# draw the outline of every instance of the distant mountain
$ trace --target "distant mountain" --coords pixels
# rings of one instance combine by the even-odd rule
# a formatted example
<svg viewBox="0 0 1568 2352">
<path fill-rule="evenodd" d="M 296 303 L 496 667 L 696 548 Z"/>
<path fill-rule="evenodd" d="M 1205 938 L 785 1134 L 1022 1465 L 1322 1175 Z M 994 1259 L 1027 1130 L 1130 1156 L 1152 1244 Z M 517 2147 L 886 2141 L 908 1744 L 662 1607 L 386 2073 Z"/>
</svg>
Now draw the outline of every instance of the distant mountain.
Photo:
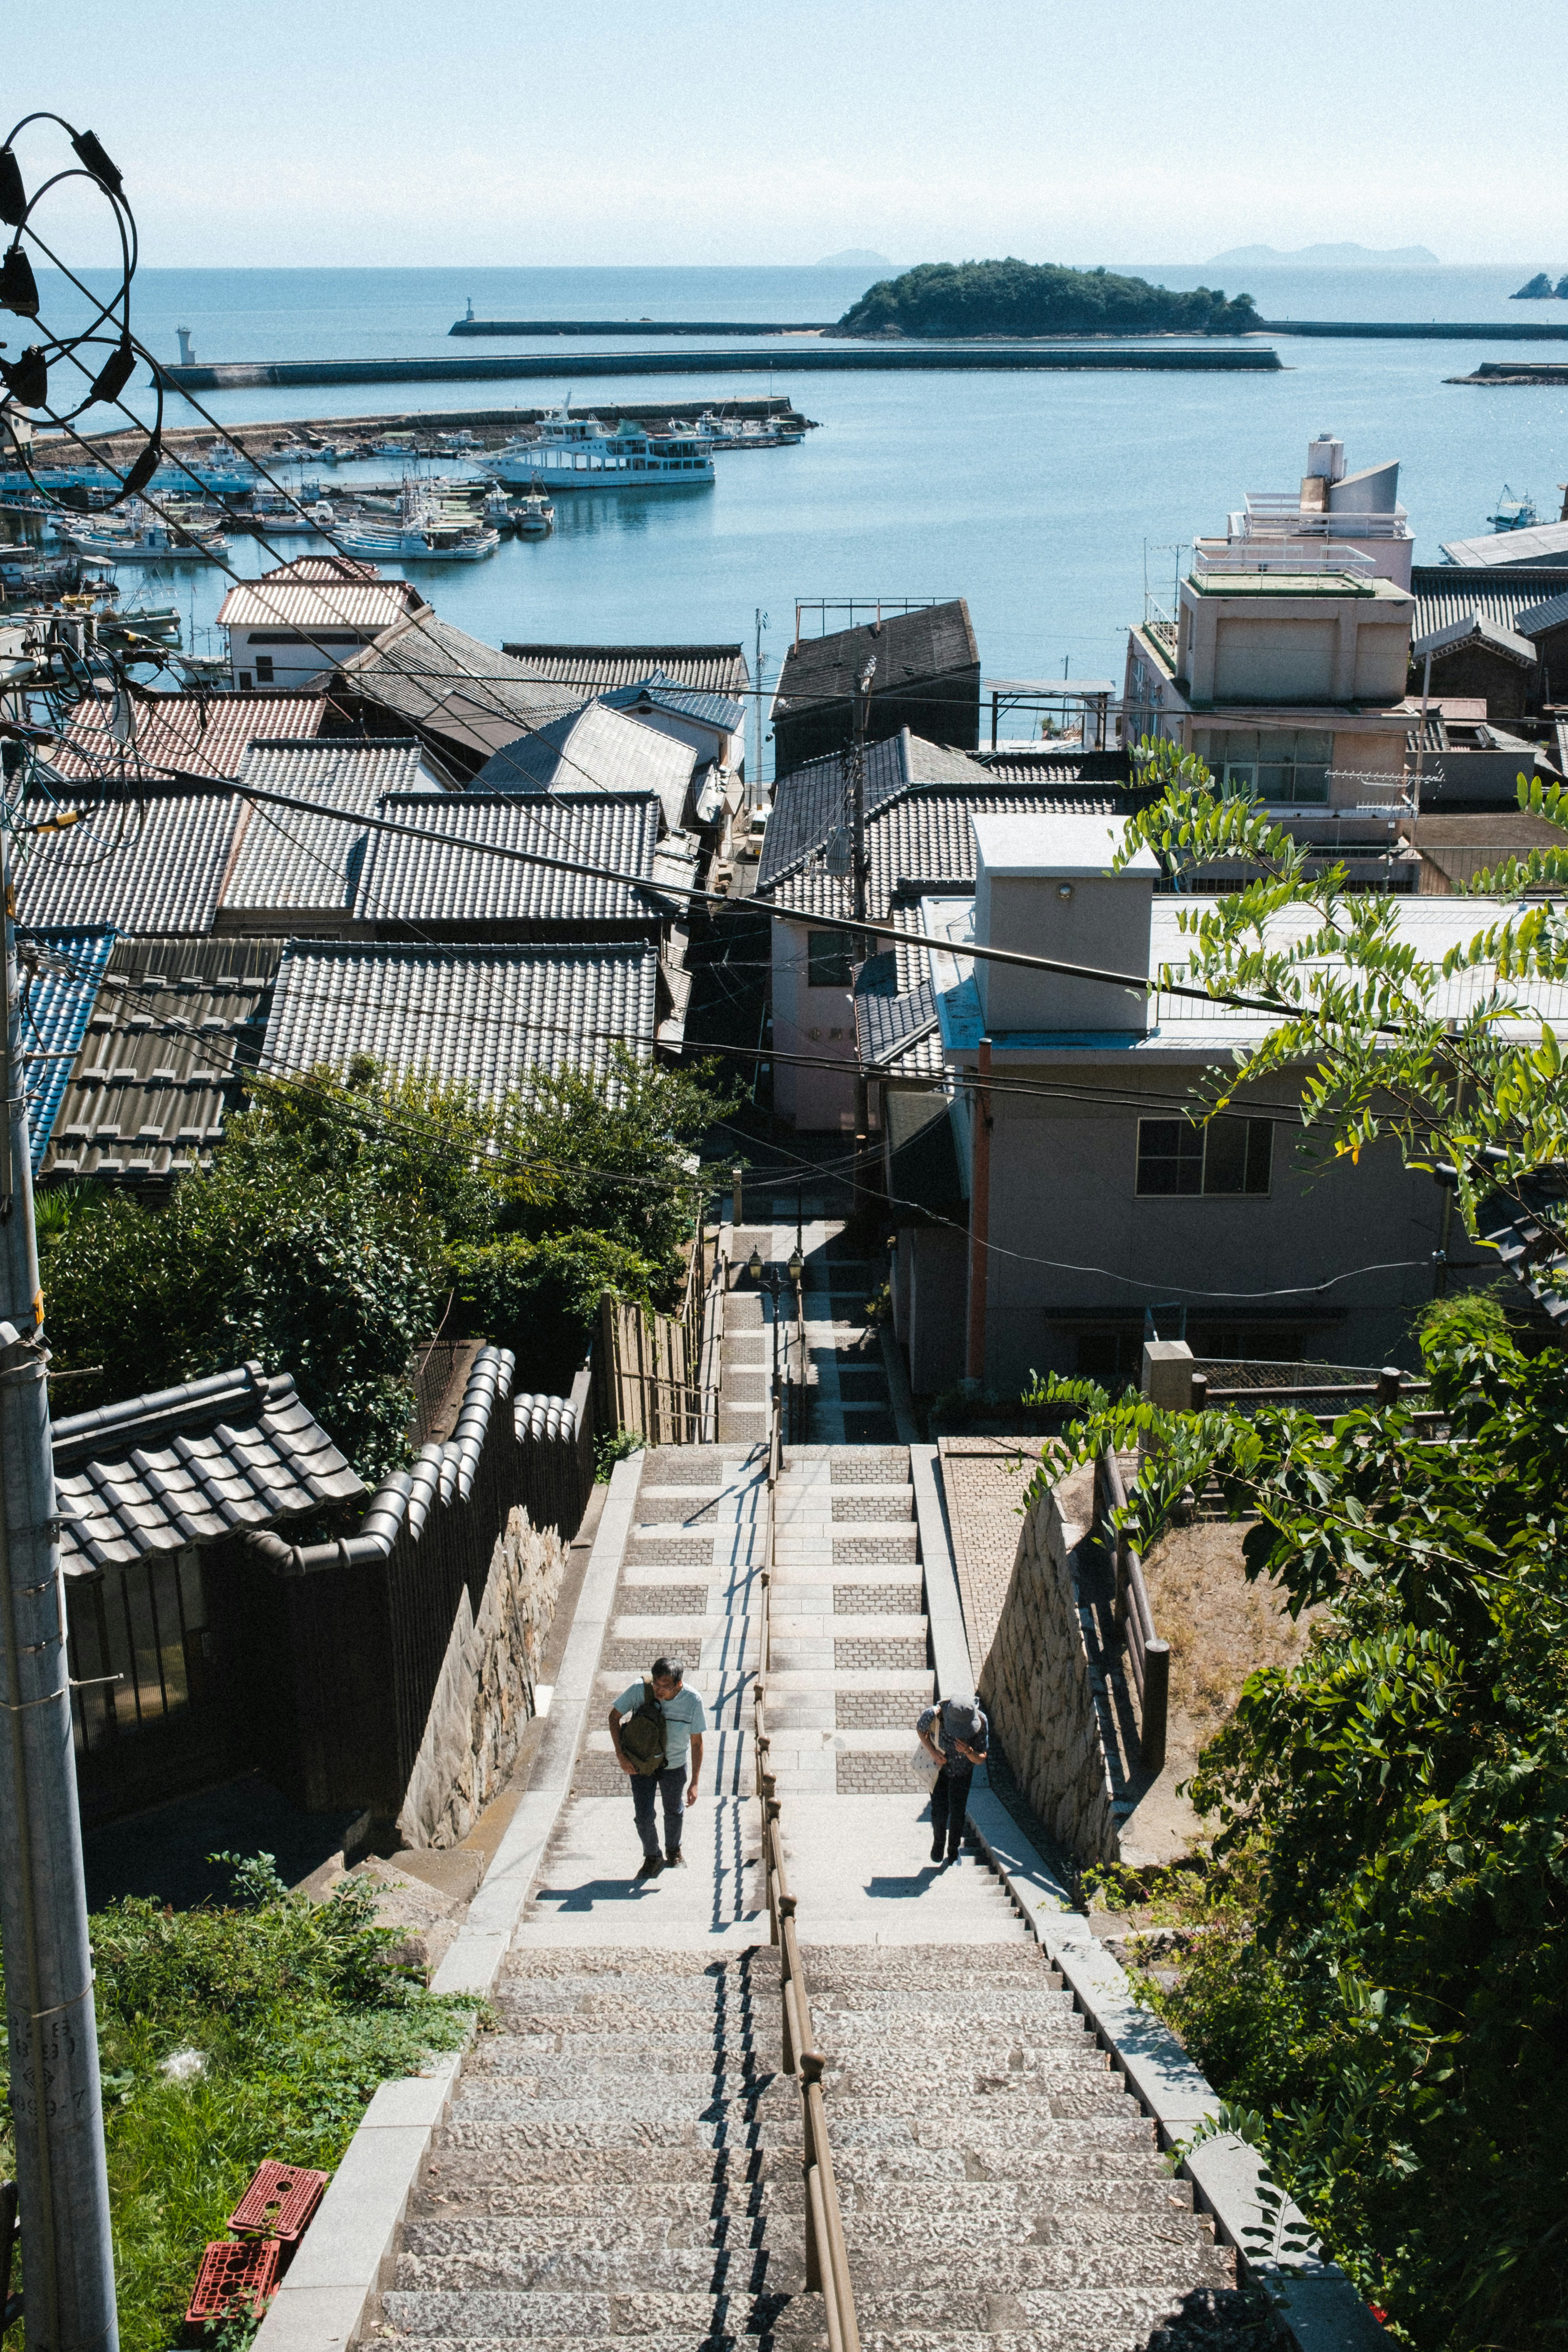
<svg viewBox="0 0 1568 2352">
<path fill-rule="evenodd" d="M 1370 268 L 1421 268 L 1441 267 L 1436 255 L 1421 246 L 1387 249 L 1373 249 L 1355 243 L 1316 244 L 1292 251 L 1283 251 L 1263 244 L 1230 249 L 1212 258 L 1205 267 L 1235 269 L 1285 266 L 1349 269 Z"/>
<path fill-rule="evenodd" d="M 886 256 L 874 250 L 862 248 L 848 248 L 830 256 L 822 257 L 816 266 L 824 268 L 837 267 L 870 268 L 894 269 L 897 266 Z"/>
</svg>

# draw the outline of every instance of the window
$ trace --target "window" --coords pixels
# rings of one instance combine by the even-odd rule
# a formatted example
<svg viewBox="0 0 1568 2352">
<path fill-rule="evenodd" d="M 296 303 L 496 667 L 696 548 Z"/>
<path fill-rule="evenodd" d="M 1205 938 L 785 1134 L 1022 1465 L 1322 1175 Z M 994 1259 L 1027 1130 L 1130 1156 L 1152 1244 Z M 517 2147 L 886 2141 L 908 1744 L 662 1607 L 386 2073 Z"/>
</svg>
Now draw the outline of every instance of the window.
<svg viewBox="0 0 1568 2352">
<path fill-rule="evenodd" d="M 199 1551 L 190 1548 L 110 1569 L 100 1580 L 70 1580 L 68 1594 L 71 1671 L 79 1685 L 73 1692 L 72 1708 L 77 1752 L 97 1750 L 109 1741 L 184 1713 L 189 1707 L 207 1654 L 206 1618 Z"/>
<path fill-rule="evenodd" d="M 1321 803 L 1328 800 L 1333 740 L 1331 731 L 1306 729 L 1197 730 L 1193 746 L 1228 794 L 1240 793 L 1271 803 Z"/>
<path fill-rule="evenodd" d="M 808 934 L 807 968 L 808 985 L 814 988 L 848 989 L 852 983 L 852 960 L 850 945 L 846 934 L 837 931 L 813 931 Z"/>
<path fill-rule="evenodd" d="M 272 684 L 274 677 L 274 667 L 273 659 L 267 656 L 257 656 L 256 660 L 256 678 L 258 685 Z"/>
<path fill-rule="evenodd" d="M 1221 1117 L 1200 1128 L 1184 1119 L 1142 1119 L 1138 1128 L 1137 1192 L 1140 1196 L 1254 1196 L 1268 1194 L 1271 1178 L 1272 1121 Z"/>
</svg>

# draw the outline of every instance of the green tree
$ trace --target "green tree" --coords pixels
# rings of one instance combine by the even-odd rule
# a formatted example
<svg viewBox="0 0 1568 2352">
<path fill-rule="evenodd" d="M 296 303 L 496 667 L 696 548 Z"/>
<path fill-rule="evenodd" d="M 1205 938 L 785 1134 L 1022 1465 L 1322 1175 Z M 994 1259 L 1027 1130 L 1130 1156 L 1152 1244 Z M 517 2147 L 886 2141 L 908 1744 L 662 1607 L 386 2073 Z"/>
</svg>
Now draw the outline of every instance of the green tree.
<svg viewBox="0 0 1568 2352">
<path fill-rule="evenodd" d="M 1425 1341 L 1436 1402 L 1450 1427 L 1434 1434 L 1404 1407 L 1346 1413 L 1329 1429 L 1294 1409 L 1167 1416 L 1141 1400 L 1100 1401 L 1068 1436 L 1045 1448 L 1042 1480 L 1109 1444 L 1147 1447 L 1124 1522 L 1141 1549 L 1153 1541 L 1186 1494 L 1216 1481 L 1230 1516 L 1247 1518 L 1246 1573 L 1278 1580 L 1292 1609 L 1324 1612 L 1300 1663 L 1251 1676 L 1233 1717 L 1202 1754 L 1191 1794 L 1218 1827 L 1194 1966 L 1181 1992 L 1162 2002 L 1224 2095 L 1258 2113 L 1272 2167 L 1360 2284 L 1426 2352 L 1559 2344 L 1568 2333 L 1568 2145 L 1560 2129 L 1568 2060 L 1568 1542 L 1560 1461 L 1568 1412 L 1568 1361 L 1556 1350 L 1528 1360 L 1509 1339 L 1437 1319 Z"/>
<path fill-rule="evenodd" d="M 858 334 L 894 331 L 918 336 L 1031 336 L 1065 332 L 1142 332 L 1173 331 L 1238 335 L 1259 324 L 1251 296 L 1226 297 L 1215 289 L 1172 290 L 1100 268 L 1084 271 L 1056 265 L 1033 265 L 1012 257 L 959 264 L 928 263 L 873 285 L 838 322 L 842 331 Z"/>
</svg>

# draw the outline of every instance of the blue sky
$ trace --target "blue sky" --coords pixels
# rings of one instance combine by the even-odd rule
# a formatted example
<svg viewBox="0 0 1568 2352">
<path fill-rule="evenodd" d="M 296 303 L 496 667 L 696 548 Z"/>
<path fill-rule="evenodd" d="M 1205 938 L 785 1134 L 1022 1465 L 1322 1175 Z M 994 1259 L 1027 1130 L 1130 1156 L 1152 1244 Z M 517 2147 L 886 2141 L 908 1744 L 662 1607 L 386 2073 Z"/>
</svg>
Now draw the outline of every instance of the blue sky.
<svg viewBox="0 0 1568 2352">
<path fill-rule="evenodd" d="M 1010 252 L 1036 259 L 1196 262 L 1240 243 L 1425 245 L 1446 261 L 1503 260 L 1568 248 L 1568 199 L 1555 114 L 1568 54 L 1568 13 L 1557 0 L 1478 8 L 1473 0 L 1134 0 L 1096 7 L 1006 0 L 805 0 L 745 7 L 719 0 L 65 0 L 7 15 L 11 114 L 47 106 L 96 129 L 127 174 L 150 265 L 808 263 L 847 246 L 876 247 L 899 261 Z M 87 220 L 59 218 L 84 262 Z M 23 144 L 30 180 L 48 151 Z"/>
</svg>

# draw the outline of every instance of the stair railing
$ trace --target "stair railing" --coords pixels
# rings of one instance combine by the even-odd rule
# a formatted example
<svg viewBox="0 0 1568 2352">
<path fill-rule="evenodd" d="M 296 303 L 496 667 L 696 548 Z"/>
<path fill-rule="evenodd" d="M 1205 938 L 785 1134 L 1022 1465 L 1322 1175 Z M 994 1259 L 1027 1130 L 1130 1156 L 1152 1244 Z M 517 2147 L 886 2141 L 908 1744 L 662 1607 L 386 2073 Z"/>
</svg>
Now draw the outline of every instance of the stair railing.
<svg viewBox="0 0 1568 2352">
<path fill-rule="evenodd" d="M 759 1671 L 753 1687 L 755 1765 L 763 1807 L 763 1855 L 772 1943 L 780 1952 L 783 2013 L 783 2072 L 798 2077 L 803 2101 L 804 2176 L 806 2196 L 806 2287 L 824 2295 L 829 2352 L 859 2352 L 859 2337 L 821 2079 L 827 2062 L 816 2044 L 795 1924 L 796 1897 L 790 1892 L 784 1862 L 776 1777 L 768 1767 L 770 1745 L 765 1718 L 765 1685 L 770 1667 L 772 1595 L 777 1527 L 777 1487 L 783 1465 L 784 1394 L 776 1384 L 772 1398 L 768 1443 L 765 1519 L 761 1579 Z"/>
</svg>

